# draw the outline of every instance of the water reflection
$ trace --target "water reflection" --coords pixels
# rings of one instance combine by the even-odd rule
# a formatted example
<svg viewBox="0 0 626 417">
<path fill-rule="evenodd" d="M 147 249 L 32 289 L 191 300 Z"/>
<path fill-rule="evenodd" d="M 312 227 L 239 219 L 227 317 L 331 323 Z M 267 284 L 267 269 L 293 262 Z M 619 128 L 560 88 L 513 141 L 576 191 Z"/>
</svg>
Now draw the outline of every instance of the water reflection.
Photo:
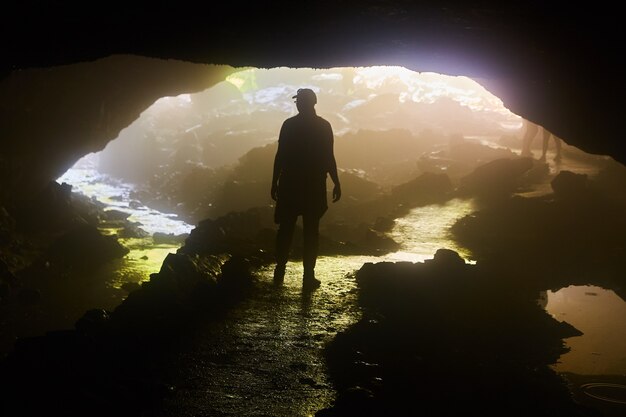
<svg viewBox="0 0 626 417">
<path fill-rule="evenodd" d="M 190 232 L 194 226 L 177 219 L 177 215 L 164 213 L 149 208 L 133 200 L 131 196 L 133 188 L 130 184 L 114 180 L 108 176 L 100 173 L 95 168 L 95 160 L 93 155 L 82 158 L 74 167 L 69 170 L 56 181 L 60 183 L 66 182 L 72 186 L 72 190 L 93 198 L 113 209 L 129 213 L 129 220 L 140 223 L 142 229 L 151 234 L 158 232 L 171 233 L 176 235 Z"/>
<path fill-rule="evenodd" d="M 177 244 L 155 244 L 151 235 L 158 232 L 168 234 L 179 235 L 189 233 L 194 227 L 178 219 L 176 215 L 159 212 L 132 200 L 133 187 L 129 184 L 114 180 L 95 169 L 96 159 L 94 155 L 87 155 L 56 181 L 60 183 L 65 182 L 72 186 L 73 191 L 81 193 L 100 202 L 109 208 L 131 214 L 127 219 L 135 223 L 151 236 L 143 238 L 119 238 L 119 242 L 131 251 L 123 258 L 115 261 L 99 272 L 108 286 L 119 289 L 126 283 L 138 283 L 149 280 L 150 274 L 159 271 L 163 261 L 168 254 L 175 252 L 181 246 Z M 105 234 L 116 234 L 118 229 L 100 229 Z"/>
<path fill-rule="evenodd" d="M 111 287 L 118 288 L 122 288 L 125 283 L 138 283 L 149 280 L 151 274 L 159 271 L 164 260 L 169 253 L 175 253 L 180 245 L 168 244 L 154 244 L 151 238 L 140 239 L 134 238 L 128 239 L 119 239 L 121 244 L 130 249 L 130 252 L 123 258 L 109 266 L 110 271 L 107 271 L 106 279 Z"/>
<path fill-rule="evenodd" d="M 568 372 L 587 375 L 622 375 L 626 374 L 626 314 L 626 302 L 612 291 L 594 286 L 571 286 L 555 292 L 548 291 L 547 311 L 560 321 L 566 321 L 584 333 L 583 336 L 566 339 L 566 345 L 572 349 L 560 358 L 559 363 L 554 366 L 555 370 L 562 372 Z"/>
<path fill-rule="evenodd" d="M 441 248 L 454 250 L 463 258 L 470 262 L 471 255 L 468 250 L 454 241 L 449 232 L 450 227 L 461 218 L 472 213 L 475 209 L 473 200 L 463 199 L 453 199 L 445 203 L 429 205 L 412 209 L 405 217 L 397 219 L 394 227 L 390 234 L 393 239 L 401 244 L 401 250 L 385 256 L 383 260 L 397 261 L 422 262 L 427 259 L 431 259 L 436 251 Z"/>
</svg>

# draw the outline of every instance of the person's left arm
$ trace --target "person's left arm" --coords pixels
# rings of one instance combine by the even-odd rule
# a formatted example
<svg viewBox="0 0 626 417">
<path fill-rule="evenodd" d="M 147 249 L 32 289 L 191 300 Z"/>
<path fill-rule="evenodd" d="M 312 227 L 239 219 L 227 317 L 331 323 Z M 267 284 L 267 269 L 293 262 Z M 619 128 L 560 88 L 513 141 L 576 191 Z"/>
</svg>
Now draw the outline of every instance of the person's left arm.
<svg viewBox="0 0 626 417">
<path fill-rule="evenodd" d="M 342 192 L 340 182 L 338 177 L 336 160 L 334 154 L 334 136 L 331 125 L 328 123 L 327 139 L 329 144 L 328 155 L 328 172 L 334 184 L 333 193 L 333 202 L 336 202 L 340 200 Z"/>
<path fill-rule="evenodd" d="M 285 124 L 283 124 L 280 131 L 277 150 L 274 161 L 271 188 L 271 197 L 274 201 L 278 200 L 279 179 L 282 172 L 283 164 L 283 156 L 282 158 L 284 144 L 285 128 Z"/>
</svg>

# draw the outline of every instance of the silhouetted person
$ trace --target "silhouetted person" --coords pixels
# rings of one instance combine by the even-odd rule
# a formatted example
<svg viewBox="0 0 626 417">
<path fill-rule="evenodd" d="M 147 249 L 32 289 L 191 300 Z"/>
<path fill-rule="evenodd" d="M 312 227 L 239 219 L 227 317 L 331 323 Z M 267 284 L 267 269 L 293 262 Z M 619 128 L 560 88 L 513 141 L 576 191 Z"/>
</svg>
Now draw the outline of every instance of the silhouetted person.
<svg viewBox="0 0 626 417">
<path fill-rule="evenodd" d="M 283 280 L 288 259 L 297 218 L 302 215 L 303 225 L 303 288 L 318 288 L 320 281 L 315 278 L 314 271 L 318 252 L 319 224 L 321 218 L 327 209 L 326 185 L 327 173 L 334 183 L 333 196 L 333 203 L 341 198 L 341 191 L 333 149 L 334 143 L 333 131 L 330 123 L 316 114 L 315 107 L 318 99 L 312 89 L 299 89 L 294 97 L 299 114 L 284 121 L 280 131 L 277 151 L 274 162 L 271 196 L 277 202 L 275 210 L 275 221 L 279 226 L 276 241 L 276 265 L 274 273 L 274 280 L 279 283 Z"/>
<path fill-rule="evenodd" d="M 526 130 L 522 142 L 522 147 L 521 156 L 526 157 L 532 157 L 531 145 L 539 130 L 539 126 L 536 124 L 526 120 Z M 556 151 L 555 161 L 559 162 L 561 159 L 561 140 L 542 127 L 542 135 L 543 139 L 542 150 L 542 154 L 539 160 L 545 162 L 550 136 L 552 135 L 555 143 Z"/>
<path fill-rule="evenodd" d="M 554 158 L 554 162 L 561 162 L 561 140 L 553 134 L 544 128 L 543 129 L 543 135 L 542 154 L 539 161 L 546 161 L 546 157 L 549 141 L 551 135 L 555 144 L 556 154 Z"/>
</svg>

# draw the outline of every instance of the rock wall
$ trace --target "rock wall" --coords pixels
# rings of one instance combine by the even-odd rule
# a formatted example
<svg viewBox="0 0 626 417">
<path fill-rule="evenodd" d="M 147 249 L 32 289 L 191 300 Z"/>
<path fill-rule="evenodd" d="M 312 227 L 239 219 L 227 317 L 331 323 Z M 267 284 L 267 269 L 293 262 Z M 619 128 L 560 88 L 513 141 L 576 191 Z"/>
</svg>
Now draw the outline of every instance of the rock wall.
<svg viewBox="0 0 626 417">
<path fill-rule="evenodd" d="M 173 96 L 186 92 L 201 91 L 224 79 L 234 69 L 228 66 L 202 65 L 169 60 L 122 55 L 106 57 L 95 61 L 60 66 L 44 69 L 31 69 L 12 72 L 0 82 L 0 131 L 3 135 L 0 150 L 0 204 L 11 205 L 32 197 L 50 181 L 56 179 L 84 155 L 101 150 L 155 101 L 164 96 Z"/>
</svg>

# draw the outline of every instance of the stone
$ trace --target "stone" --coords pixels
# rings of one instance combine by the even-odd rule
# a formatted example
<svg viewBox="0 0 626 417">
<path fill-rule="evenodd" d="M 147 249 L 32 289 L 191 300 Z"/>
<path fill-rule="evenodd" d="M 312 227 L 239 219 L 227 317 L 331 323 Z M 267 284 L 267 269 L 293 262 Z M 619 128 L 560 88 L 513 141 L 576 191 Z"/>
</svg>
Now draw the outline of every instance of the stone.
<svg viewBox="0 0 626 417">
<path fill-rule="evenodd" d="M 132 214 L 123 211 L 112 209 L 110 210 L 105 210 L 104 213 L 106 217 L 107 220 L 114 221 L 126 220 Z"/>
<path fill-rule="evenodd" d="M 452 267 L 461 266 L 465 265 L 465 261 L 456 251 L 442 248 L 437 250 L 432 261 L 432 262 L 442 266 Z"/>
<path fill-rule="evenodd" d="M 52 265 L 63 268 L 94 268 L 104 263 L 114 259 L 120 258 L 127 254 L 129 250 L 120 244 L 114 236 L 103 236 L 96 227 L 88 225 L 83 225 L 74 228 L 66 233 L 54 242 L 52 244 L 47 251 L 47 256 Z"/>
<path fill-rule="evenodd" d="M 110 317 L 109 312 L 103 309 L 90 309 L 75 323 L 75 327 L 78 332 L 85 335 L 96 336 L 104 334 L 108 328 Z"/>
<path fill-rule="evenodd" d="M 496 197 L 507 196 L 514 192 L 520 186 L 523 175 L 533 167 L 533 160 L 530 158 L 503 158 L 491 161 L 478 167 L 471 173 L 460 179 L 460 183 L 458 189 L 459 195 L 473 195 L 481 197 Z"/>
<path fill-rule="evenodd" d="M 577 174 L 570 171 L 562 171 L 550 182 L 556 198 L 568 200 L 569 199 L 573 199 L 580 198 L 586 195 L 588 178 L 587 174 Z"/>
<path fill-rule="evenodd" d="M 181 234 L 177 235 L 172 233 L 155 232 L 152 237 L 155 244 L 179 244 L 184 242 L 189 236 L 189 234 Z"/>
<path fill-rule="evenodd" d="M 227 260 L 221 267 L 221 274 L 218 280 L 219 285 L 230 287 L 245 288 L 250 286 L 253 282 L 252 268 L 249 260 L 245 258 L 237 256 L 234 256 Z"/>
<path fill-rule="evenodd" d="M 17 297 L 19 302 L 23 305 L 32 305 L 40 303 L 42 299 L 40 291 L 36 289 L 23 289 L 18 292 Z"/>
</svg>

